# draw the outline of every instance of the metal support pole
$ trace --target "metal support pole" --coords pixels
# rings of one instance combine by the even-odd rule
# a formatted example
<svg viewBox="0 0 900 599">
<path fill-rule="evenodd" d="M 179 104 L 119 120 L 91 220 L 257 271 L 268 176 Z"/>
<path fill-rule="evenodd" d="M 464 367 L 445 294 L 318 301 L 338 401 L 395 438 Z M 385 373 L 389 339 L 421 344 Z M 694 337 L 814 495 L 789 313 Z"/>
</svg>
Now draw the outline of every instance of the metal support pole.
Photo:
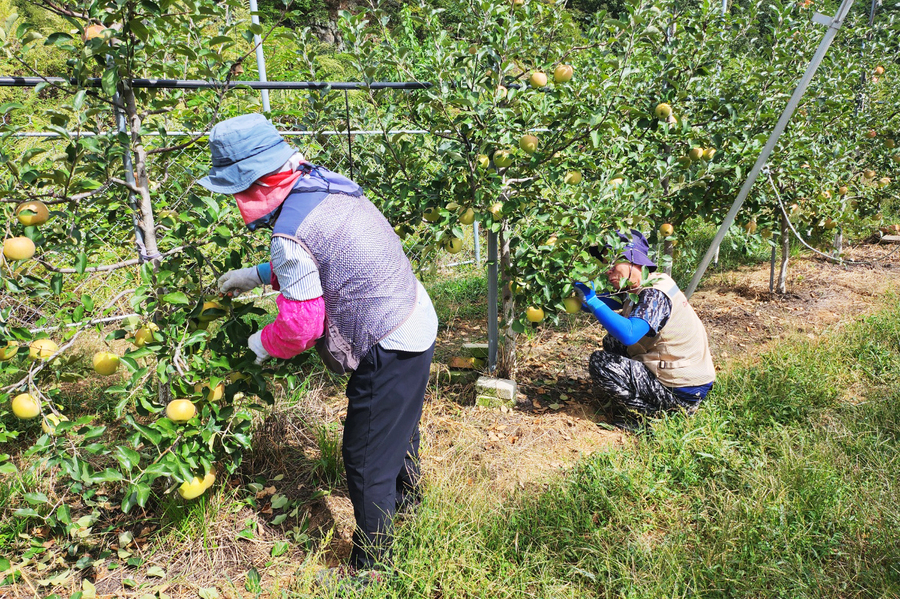
<svg viewBox="0 0 900 599">
<path fill-rule="evenodd" d="M 265 60 L 261 38 L 258 34 L 254 34 L 254 40 L 259 79 L 260 82 L 267 82 Z M 252 24 L 259 25 L 258 9 L 257 0 L 249 0 Z M 269 113 L 270 109 L 268 90 L 264 89 L 261 92 L 261 99 L 264 112 Z"/>
<path fill-rule="evenodd" d="M 474 255 L 474 260 L 475 264 L 480 264 L 480 230 L 479 224 L 476 220 L 473 224 Z"/>
<path fill-rule="evenodd" d="M 774 293 L 774 286 L 775 268 L 777 253 L 777 248 L 773 243 L 771 251 L 770 268 L 769 293 Z"/>
<path fill-rule="evenodd" d="M 499 334 L 498 291 L 498 234 L 490 230 L 487 235 L 488 247 L 487 272 L 488 284 L 488 372 L 494 372 L 497 364 L 497 358 Z"/>
<path fill-rule="evenodd" d="M 769 157 L 797 107 L 814 75 L 855 0 L 842 0 L 836 16 L 831 18 L 816 12 L 813 21 L 829 26 L 807 69 L 793 93 L 780 118 L 747 178 L 737 197 L 721 225 L 710 247 L 707 251 L 692 278 L 685 294 L 689 298 L 696 289 L 724 237 L 756 181 L 759 174 Z"/>
</svg>

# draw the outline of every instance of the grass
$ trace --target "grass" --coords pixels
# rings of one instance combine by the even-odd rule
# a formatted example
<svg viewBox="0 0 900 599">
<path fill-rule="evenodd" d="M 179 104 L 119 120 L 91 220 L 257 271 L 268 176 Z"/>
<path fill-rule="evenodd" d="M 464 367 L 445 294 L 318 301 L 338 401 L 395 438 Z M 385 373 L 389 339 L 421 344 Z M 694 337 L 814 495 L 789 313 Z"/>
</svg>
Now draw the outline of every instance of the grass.
<svg viewBox="0 0 900 599">
<path fill-rule="evenodd" d="M 900 308 L 895 306 L 820 340 L 787 340 L 759 358 L 722 375 L 710 400 L 694 418 L 673 417 L 654 424 L 652 435 L 636 438 L 630 446 L 596 454 L 580 463 L 568 476 L 542 491 L 501 498 L 484 482 L 465 483 L 452 468 L 445 480 L 430 481 L 424 510 L 414 524 L 400 528 L 396 558 L 401 575 L 369 596 L 378 597 L 900 597 L 900 484 L 895 474 L 900 463 Z M 846 389 L 865 389 L 865 401 L 850 401 Z"/>
</svg>

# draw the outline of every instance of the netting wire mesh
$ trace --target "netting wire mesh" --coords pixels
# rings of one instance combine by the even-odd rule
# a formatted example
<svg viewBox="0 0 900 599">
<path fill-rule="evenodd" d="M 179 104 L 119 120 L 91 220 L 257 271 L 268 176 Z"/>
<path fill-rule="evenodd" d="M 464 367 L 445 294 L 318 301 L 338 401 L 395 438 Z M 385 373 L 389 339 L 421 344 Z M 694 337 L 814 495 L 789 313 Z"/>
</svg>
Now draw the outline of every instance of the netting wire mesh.
<svg viewBox="0 0 900 599">
<path fill-rule="evenodd" d="M 15 274 L 58 281 L 52 292 L 36 294 L 5 292 L 0 297 L 0 310 L 6 309 L 6 325 L 40 331 L 65 326 L 83 326 L 99 320 L 100 325 L 126 317 L 135 311 L 129 302 L 131 289 L 139 280 L 133 216 L 127 187 L 112 185 L 103 193 L 115 196 L 101 203 L 79 202 L 77 219 L 67 212 L 68 203 L 45 199 L 55 216 L 47 225 L 55 236 L 69 236 L 71 243 L 63 250 L 40 254 L 40 262 L 26 261 Z M 209 231 L 223 226 L 235 240 L 243 236 L 255 236 L 248 245 L 253 249 L 245 258 L 247 265 L 268 261 L 268 236 L 247 231 L 231 197 L 206 193 L 194 183 L 209 171 L 210 157 L 205 136 L 196 142 L 171 152 L 149 154 L 147 167 L 156 229 L 161 241 L 159 251 L 164 254 L 181 240 L 166 238 L 165 231 L 179 220 L 198 218 L 198 202 L 215 202 L 220 210 L 216 223 L 202 223 Z M 312 119 L 285 116 L 272 118 L 286 139 L 311 161 L 348 176 L 359 176 L 362 170 L 373 167 L 363 162 L 366 145 L 382 143 L 383 133 L 365 129 L 365 123 L 354 121 L 352 110 L 345 110 L 341 93 L 331 92 L 330 110 Z M 431 240 L 424 223 L 406 230 L 402 242 L 412 265 L 419 274 L 451 273 L 457 266 L 474 263 L 478 253 L 473 226 L 464 227 L 463 249 L 454 255 L 440 250 Z M 18 157 L 30 151 L 51 161 L 62 159 L 71 140 L 41 132 L 18 132 L 3 139 L 2 153 Z M 146 135 L 141 139 L 148 149 L 180 144 L 198 132 L 183 131 L 178 123 L 167 123 L 168 131 L 179 131 L 162 136 Z M 233 248 L 208 244 L 201 250 L 210 262 Z M 298 92 L 282 92 L 274 99 L 281 103 L 302 105 Z M 77 319 L 86 296 L 98 304 L 88 317 Z M 215 293 L 215 271 L 202 279 L 205 293 Z M 103 266 L 131 260 L 135 263 L 122 268 L 104 270 Z M 78 254 L 85 253 L 85 271 L 77 272 Z M 115 143 L 115 130 L 95 135 Z M 413 131 L 406 135 L 427 136 L 427 132 Z M 378 198 L 370 194 L 369 198 L 378 205 Z M 271 293 L 264 297 L 273 302 Z"/>
</svg>

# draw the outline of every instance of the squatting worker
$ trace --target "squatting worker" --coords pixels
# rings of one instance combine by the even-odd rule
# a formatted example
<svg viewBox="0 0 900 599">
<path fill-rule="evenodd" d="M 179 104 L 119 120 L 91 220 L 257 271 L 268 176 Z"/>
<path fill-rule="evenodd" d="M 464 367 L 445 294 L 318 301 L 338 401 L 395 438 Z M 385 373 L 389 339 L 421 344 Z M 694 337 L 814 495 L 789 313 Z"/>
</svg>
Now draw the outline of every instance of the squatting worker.
<svg viewBox="0 0 900 599">
<path fill-rule="evenodd" d="M 583 309 L 593 314 L 610 333 L 603 339 L 603 350 L 592 352 L 589 363 L 590 375 L 601 400 L 611 404 L 620 417 L 637 414 L 648 416 L 680 409 L 693 413 L 712 387 L 716 375 L 704 326 L 673 279 L 668 275 L 656 272 L 656 266 L 649 258 L 649 243 L 639 231 L 633 230 L 628 234 L 618 231 L 618 236 L 625 244 L 625 249 L 614 258 L 606 274 L 613 288 L 621 291 L 617 293 L 597 295 L 593 289 L 582 283 L 575 283 L 583 298 Z M 651 274 L 642 288 L 642 267 L 646 267 Z M 638 295 L 636 304 L 628 295 Z"/>
<path fill-rule="evenodd" d="M 261 114 L 246 114 L 217 123 L 209 135 L 212 169 L 199 183 L 215 193 L 233 194 L 248 229 L 271 228 L 271 262 L 227 272 L 218 281 L 220 292 L 236 295 L 266 283 L 281 292 L 276 301 L 278 312 L 275 320 L 251 336 L 248 343 L 260 363 L 270 358 L 288 359 L 314 346 L 328 367 L 338 373 L 352 372 L 346 390 L 348 403 L 342 450 L 356 525 L 350 562 L 351 569 L 366 570 L 386 559 L 392 538 L 392 517 L 398 508 L 419 502 L 419 425 L 437 330 L 437 317 L 426 290 L 416 278 L 394 229 L 355 183 L 341 175 L 307 162 Z"/>
</svg>

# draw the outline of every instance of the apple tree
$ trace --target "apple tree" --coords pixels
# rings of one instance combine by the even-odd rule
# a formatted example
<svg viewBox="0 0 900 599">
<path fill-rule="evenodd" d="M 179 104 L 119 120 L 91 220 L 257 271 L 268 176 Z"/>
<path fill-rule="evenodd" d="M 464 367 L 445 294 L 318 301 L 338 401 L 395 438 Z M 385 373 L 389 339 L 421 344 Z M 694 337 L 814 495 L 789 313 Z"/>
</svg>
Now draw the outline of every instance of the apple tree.
<svg viewBox="0 0 900 599">
<path fill-rule="evenodd" d="M 261 368 L 245 343 L 266 312 L 252 301 L 217 297 L 214 284 L 219 274 L 263 255 L 264 244 L 247 236 L 235 207 L 221 204 L 191 183 L 208 169 L 206 150 L 192 137 L 170 135 L 172 131 L 207 131 L 217 119 L 254 109 L 248 92 L 228 88 L 194 91 L 139 88 L 132 83 L 135 78 L 167 78 L 230 81 L 252 49 L 252 34 L 267 32 L 240 17 L 238 0 L 45 1 L 32 4 L 58 18 L 40 22 L 14 14 L 2 26 L 6 73 L 33 77 L 64 76 L 70 83 L 46 79 L 24 93 L 40 96 L 44 110 L 16 100 L 1 105 L 0 209 L 5 221 L 0 283 L 0 440 L 16 438 L 30 447 L 21 466 L 58 472 L 57 498 L 34 490 L 16 513 L 61 534 L 85 527 L 83 518 L 96 519 L 100 505 L 115 503 L 124 511 L 159 501 L 176 489 L 186 500 L 202 494 L 220 472 L 233 472 L 250 444 L 252 414 L 275 400 L 265 378 L 280 377 L 288 388 L 298 385 L 297 368 L 304 358 Z M 65 56 L 65 72 L 36 72 L 31 58 L 50 49 Z M 102 387 L 95 407 L 73 400 L 69 386 L 84 379 Z M 18 135 L 26 131 L 53 134 L 51 141 L 35 143 Z M 11 473 L 18 467 L 2 454 L 0 472 Z M 77 515 L 68 507 L 73 497 L 85 498 Z M 84 350 L 92 344 L 103 347 L 92 356 Z"/>
</svg>

